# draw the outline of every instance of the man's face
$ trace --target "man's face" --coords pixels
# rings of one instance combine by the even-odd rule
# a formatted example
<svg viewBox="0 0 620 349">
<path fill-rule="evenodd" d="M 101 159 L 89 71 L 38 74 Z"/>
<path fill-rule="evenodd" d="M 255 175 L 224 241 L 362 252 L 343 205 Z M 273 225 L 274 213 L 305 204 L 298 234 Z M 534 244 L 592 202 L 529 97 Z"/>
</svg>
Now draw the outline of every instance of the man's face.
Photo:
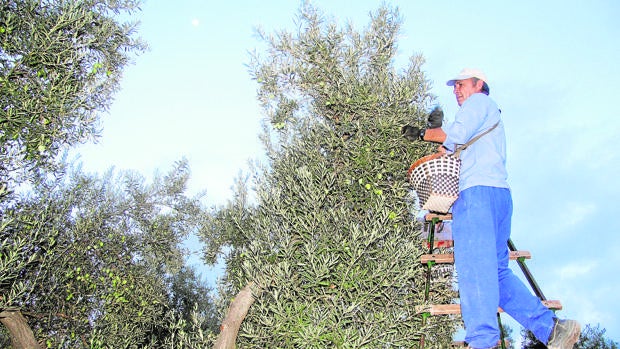
<svg viewBox="0 0 620 349">
<path fill-rule="evenodd" d="M 458 105 L 461 106 L 467 98 L 468 98 L 473 94 L 481 91 L 484 82 L 481 80 L 477 80 L 475 84 L 473 77 L 468 79 L 455 81 L 454 86 L 453 92 L 456 97 Z"/>
</svg>

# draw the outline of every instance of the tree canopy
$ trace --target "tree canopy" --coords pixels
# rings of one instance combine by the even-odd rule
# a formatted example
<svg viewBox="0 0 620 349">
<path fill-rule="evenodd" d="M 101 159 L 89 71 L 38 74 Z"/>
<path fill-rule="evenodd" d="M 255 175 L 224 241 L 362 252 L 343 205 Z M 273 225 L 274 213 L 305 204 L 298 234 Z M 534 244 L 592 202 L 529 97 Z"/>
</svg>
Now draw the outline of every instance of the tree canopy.
<svg viewBox="0 0 620 349">
<path fill-rule="evenodd" d="M 181 160 L 167 176 L 157 176 L 151 185 L 140 176 L 129 172 L 116 177 L 112 171 L 102 177 L 82 173 L 79 167 L 67 168 L 65 160 L 58 157 L 64 150 L 99 136 L 99 119 L 108 109 L 119 86 L 123 70 L 134 54 L 142 52 L 146 47 L 136 36 L 136 22 L 121 22 L 138 10 L 139 0 L 115 1 L 100 0 L 68 1 L 9 0 L 0 4 L 0 321 L 5 326 L 0 332 L 0 346 L 17 348 L 90 348 L 183 347 L 208 343 L 216 325 L 214 305 L 209 288 L 200 279 L 195 270 L 184 265 L 185 251 L 179 246 L 183 239 L 205 221 L 206 210 L 200 205 L 200 197 L 190 198 L 185 193 L 189 170 L 186 162 Z"/>
<path fill-rule="evenodd" d="M 118 88 L 123 69 L 130 61 L 131 55 L 142 51 L 145 47 L 135 35 L 135 23 L 123 23 L 119 21 L 120 13 L 130 13 L 138 8 L 140 0 L 116 1 L 63 1 L 7 0 L 0 4 L 0 195 L 0 197 L 16 187 L 23 177 L 38 169 L 53 166 L 55 158 L 62 149 L 93 138 L 99 134 L 98 122 L 100 113 L 107 111 L 112 101 L 113 94 Z"/>
<path fill-rule="evenodd" d="M 259 85 L 258 99 L 266 115 L 263 136 L 268 163 L 256 167 L 250 191 L 245 181 L 240 181 L 235 198 L 217 212 L 209 230 L 203 234 L 208 243 L 206 256 L 210 261 L 223 252 L 227 263 L 226 275 L 232 294 L 251 284 L 256 299 L 241 326 L 238 341 L 244 348 L 286 347 L 313 348 L 336 347 L 411 347 L 424 333 L 433 345 L 448 347 L 457 322 L 451 317 L 437 317 L 425 323 L 415 307 L 423 304 L 424 269 L 418 260 L 424 248 L 419 236 L 420 227 L 414 221 L 415 207 L 406 176 L 407 168 L 414 160 L 431 151 L 433 146 L 407 143 L 401 135 L 401 126 L 410 123 L 422 124 L 433 101 L 422 67 L 423 57 L 412 56 L 406 68 L 399 70 L 394 66 L 401 19 L 396 9 L 383 7 L 371 14 L 369 26 L 360 33 L 348 24 L 344 29 L 305 2 L 296 21 L 297 32 L 258 33 L 267 45 L 264 57 L 257 53 L 250 65 L 252 75 Z M 432 302 L 448 303 L 452 300 L 451 277 L 432 284 Z"/>
<path fill-rule="evenodd" d="M 0 266 L 2 270 L 0 285 L 2 292 L 0 321 L 11 330 L 11 313 L 18 312 L 26 317 L 35 337 L 45 340 L 46 347 L 70 348 L 81 347 L 100 348 L 159 347 L 179 331 L 214 331 L 215 314 L 209 288 L 199 280 L 193 269 L 184 266 L 185 251 L 181 250 L 181 242 L 205 220 L 206 211 L 201 205 L 199 198 L 188 198 L 184 193 L 189 173 L 186 162 L 180 162 L 167 176 L 157 176 L 149 186 L 141 176 L 129 172 L 115 177 L 111 171 L 103 178 L 78 172 L 54 176 L 44 182 L 36 183 L 16 207 L 3 212 Z M 191 328 L 194 317 L 203 321 L 195 328 Z M 186 324 L 174 331 L 178 321 Z"/>
</svg>

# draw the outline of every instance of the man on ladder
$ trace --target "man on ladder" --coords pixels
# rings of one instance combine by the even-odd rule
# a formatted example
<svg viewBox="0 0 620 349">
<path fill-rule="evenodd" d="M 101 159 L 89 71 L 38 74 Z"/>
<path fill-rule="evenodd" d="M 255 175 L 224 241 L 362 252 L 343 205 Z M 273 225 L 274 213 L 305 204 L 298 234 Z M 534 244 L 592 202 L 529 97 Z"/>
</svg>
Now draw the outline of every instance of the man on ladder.
<svg viewBox="0 0 620 349">
<path fill-rule="evenodd" d="M 500 337 L 500 331 L 497 321 L 498 306 L 517 321 L 551 349 L 572 349 L 580 335 L 580 324 L 574 320 L 559 320 L 554 312 L 545 307 L 539 298 L 531 294 L 525 285 L 512 272 L 508 266 L 509 254 L 507 243 L 510 238 L 512 207 L 511 193 L 507 182 L 505 134 L 499 108 L 489 96 L 489 88 L 485 74 L 475 69 L 464 69 L 446 84 L 452 86 L 459 106 L 454 122 L 445 128 L 420 129 L 409 125 L 403 128 L 404 136 L 412 140 L 418 139 L 442 144 L 440 152 L 453 152 L 457 146 L 465 144 L 477 135 L 492 130 L 460 152 L 461 166 L 459 182 L 459 196 L 452 208 L 455 261 L 458 277 L 461 309 L 466 331 L 465 340 L 471 348 L 479 349 L 496 348 Z"/>
</svg>

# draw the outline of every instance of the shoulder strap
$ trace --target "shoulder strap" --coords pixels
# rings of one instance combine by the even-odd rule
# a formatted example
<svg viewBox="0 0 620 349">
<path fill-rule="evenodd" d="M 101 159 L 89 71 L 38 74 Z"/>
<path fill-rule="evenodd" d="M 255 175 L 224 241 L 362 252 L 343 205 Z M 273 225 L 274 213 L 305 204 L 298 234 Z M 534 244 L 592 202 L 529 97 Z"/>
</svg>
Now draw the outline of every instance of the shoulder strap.
<svg viewBox="0 0 620 349">
<path fill-rule="evenodd" d="M 460 154 L 460 152 L 464 150 L 480 138 L 490 132 L 497 127 L 500 122 L 499 120 L 496 124 L 495 124 L 490 128 L 478 135 L 474 137 L 469 141 L 460 147 L 457 147 L 454 153 L 453 152 L 453 156 L 458 158 Z"/>
</svg>

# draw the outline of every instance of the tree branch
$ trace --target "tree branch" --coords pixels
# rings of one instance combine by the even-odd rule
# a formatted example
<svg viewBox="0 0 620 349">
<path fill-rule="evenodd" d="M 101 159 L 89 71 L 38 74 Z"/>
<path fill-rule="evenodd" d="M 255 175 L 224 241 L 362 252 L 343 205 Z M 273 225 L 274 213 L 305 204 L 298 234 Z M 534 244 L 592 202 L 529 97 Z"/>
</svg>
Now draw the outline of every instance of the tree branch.
<svg viewBox="0 0 620 349">
<path fill-rule="evenodd" d="M 238 332 L 241 324 L 247 314 L 250 307 L 253 303 L 255 299 L 252 294 L 251 288 L 255 285 L 251 281 L 240 291 L 231 303 L 226 316 L 220 327 L 220 333 L 213 349 L 234 349 Z"/>
<path fill-rule="evenodd" d="M 12 347 L 16 349 L 41 349 L 41 347 L 36 340 L 33 332 L 22 313 L 17 310 L 5 310 L 0 313 L 0 321 L 7 329 L 10 335 Z"/>
</svg>

